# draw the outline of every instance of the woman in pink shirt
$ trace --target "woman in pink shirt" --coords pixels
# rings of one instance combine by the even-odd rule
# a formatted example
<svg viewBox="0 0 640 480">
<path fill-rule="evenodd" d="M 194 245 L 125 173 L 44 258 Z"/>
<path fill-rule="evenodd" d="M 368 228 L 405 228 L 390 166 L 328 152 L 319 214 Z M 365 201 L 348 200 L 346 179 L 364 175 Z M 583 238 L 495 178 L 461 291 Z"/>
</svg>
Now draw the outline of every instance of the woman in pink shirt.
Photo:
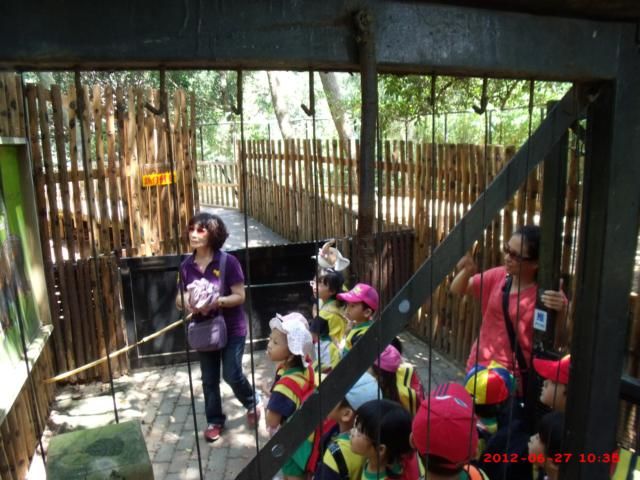
<svg viewBox="0 0 640 480">
<path fill-rule="evenodd" d="M 477 266 L 470 255 L 463 257 L 457 264 L 458 271 L 450 287 L 452 293 L 462 295 L 469 292 L 475 297 L 481 300 L 482 321 L 479 334 L 472 347 L 467 363 L 467 370 L 476 364 L 488 365 L 493 359 L 514 372 L 530 367 L 532 352 L 533 328 L 533 317 L 538 289 L 536 278 L 537 274 L 540 236 L 540 227 L 531 225 L 520 227 L 504 246 L 504 266 L 492 268 L 482 273 L 477 273 Z M 503 312 L 503 294 L 508 276 L 511 277 L 508 308 L 509 315 L 518 344 L 524 355 L 527 366 L 519 365 L 516 369 L 516 356 L 512 350 Z M 560 316 L 566 315 L 568 301 L 561 291 L 546 290 L 541 297 L 543 304 L 548 308 L 558 311 Z"/>
</svg>

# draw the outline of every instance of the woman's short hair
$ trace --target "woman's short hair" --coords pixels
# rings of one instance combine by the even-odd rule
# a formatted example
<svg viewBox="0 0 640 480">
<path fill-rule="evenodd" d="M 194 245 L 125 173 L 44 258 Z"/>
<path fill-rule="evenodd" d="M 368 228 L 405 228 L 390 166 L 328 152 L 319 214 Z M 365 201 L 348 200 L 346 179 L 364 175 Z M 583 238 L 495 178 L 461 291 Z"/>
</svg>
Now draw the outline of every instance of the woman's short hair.
<svg viewBox="0 0 640 480">
<path fill-rule="evenodd" d="M 411 416 L 399 403 L 384 399 L 368 401 L 358 408 L 356 412 L 356 427 L 370 439 L 375 446 L 385 445 L 387 452 L 387 460 L 389 464 L 399 461 L 401 456 L 411 451 L 409 440 L 411 432 Z"/>
<path fill-rule="evenodd" d="M 209 247 L 214 251 L 220 250 L 229 235 L 225 225 L 221 218 L 217 215 L 204 212 L 200 212 L 191 218 L 188 224 L 189 228 L 193 226 L 195 227 L 200 226 L 205 228 L 209 232 L 208 243 Z"/>
<path fill-rule="evenodd" d="M 527 255 L 529 259 L 534 260 L 538 260 L 539 256 L 540 240 L 540 227 L 535 225 L 525 225 L 517 229 L 516 234 L 521 236 L 527 249 Z"/>
</svg>

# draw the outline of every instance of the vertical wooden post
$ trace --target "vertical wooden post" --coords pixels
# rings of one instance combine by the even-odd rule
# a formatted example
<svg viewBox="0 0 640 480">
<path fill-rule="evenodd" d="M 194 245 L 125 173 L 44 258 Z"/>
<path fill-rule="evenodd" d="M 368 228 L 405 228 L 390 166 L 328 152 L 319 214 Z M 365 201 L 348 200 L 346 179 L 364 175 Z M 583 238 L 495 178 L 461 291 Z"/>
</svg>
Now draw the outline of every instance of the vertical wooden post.
<svg viewBox="0 0 640 480">
<path fill-rule="evenodd" d="M 375 160 L 376 133 L 378 113 L 378 94 L 374 20 L 372 14 L 366 11 L 358 11 L 355 16 L 356 29 L 358 33 L 357 41 L 358 45 L 361 69 L 361 98 L 362 112 L 360 146 L 358 200 L 358 222 L 355 255 L 355 274 L 364 279 L 374 260 L 374 247 L 372 238 L 374 219 L 375 197 L 374 193 L 375 182 L 373 165 Z"/>
<path fill-rule="evenodd" d="M 629 294 L 637 240 L 640 205 L 637 194 L 640 188 L 640 119 L 637 114 L 640 109 L 640 60 L 637 53 L 634 27 L 629 25 L 621 30 L 616 81 L 602 85 L 588 115 L 587 157 L 585 168 L 584 220 L 582 224 L 583 244 L 580 258 L 581 274 L 577 281 L 576 318 L 580 319 L 574 326 L 572 345 L 579 347 L 572 350 L 572 368 L 568 392 L 565 446 L 573 455 L 610 452 L 615 440 L 619 406 L 620 376 L 623 367 L 629 311 Z M 609 464 L 572 462 L 560 466 L 560 478 L 608 479 Z"/>
</svg>

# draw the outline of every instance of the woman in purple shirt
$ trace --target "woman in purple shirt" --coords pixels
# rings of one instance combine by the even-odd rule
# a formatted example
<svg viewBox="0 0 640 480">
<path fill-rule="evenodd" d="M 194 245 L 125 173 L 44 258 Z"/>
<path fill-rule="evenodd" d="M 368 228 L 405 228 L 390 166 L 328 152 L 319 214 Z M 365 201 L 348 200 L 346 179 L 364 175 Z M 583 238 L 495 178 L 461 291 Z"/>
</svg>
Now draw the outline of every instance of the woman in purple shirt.
<svg viewBox="0 0 640 480">
<path fill-rule="evenodd" d="M 190 246 L 193 250 L 192 255 L 185 259 L 180 266 L 180 271 L 183 294 L 178 293 L 176 304 L 179 309 L 184 305 L 193 316 L 192 321 L 211 316 L 221 309 L 227 328 L 228 338 L 227 345 L 221 350 L 208 352 L 198 351 L 201 368 L 207 425 L 204 436 L 207 441 L 212 442 L 218 439 L 224 427 L 226 417 L 223 412 L 220 391 L 220 368 L 222 363 L 222 377 L 232 389 L 236 397 L 248 411 L 246 420 L 250 426 L 254 426 L 259 418 L 259 411 L 256 407 L 257 401 L 252 387 L 242 370 L 242 364 L 247 326 L 243 305 L 245 299 L 244 276 L 238 260 L 233 255 L 228 255 L 225 270 L 224 291 L 208 305 L 196 308 L 191 305 L 187 288 L 190 283 L 203 278 L 209 281 L 217 287 L 219 285 L 221 248 L 228 236 L 227 229 L 219 216 L 207 213 L 199 213 L 190 220 L 188 225 Z"/>
</svg>

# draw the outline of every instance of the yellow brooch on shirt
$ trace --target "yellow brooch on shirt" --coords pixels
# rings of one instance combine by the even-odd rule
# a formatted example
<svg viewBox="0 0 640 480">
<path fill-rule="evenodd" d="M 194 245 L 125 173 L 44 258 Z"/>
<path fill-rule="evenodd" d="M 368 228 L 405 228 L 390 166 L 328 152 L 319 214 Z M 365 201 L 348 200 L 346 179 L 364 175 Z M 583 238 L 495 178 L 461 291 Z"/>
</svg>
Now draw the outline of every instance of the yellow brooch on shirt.
<svg viewBox="0 0 640 480">
<path fill-rule="evenodd" d="M 220 276 L 220 271 L 217 269 L 213 269 L 213 272 L 215 276 L 219 278 Z"/>
</svg>

